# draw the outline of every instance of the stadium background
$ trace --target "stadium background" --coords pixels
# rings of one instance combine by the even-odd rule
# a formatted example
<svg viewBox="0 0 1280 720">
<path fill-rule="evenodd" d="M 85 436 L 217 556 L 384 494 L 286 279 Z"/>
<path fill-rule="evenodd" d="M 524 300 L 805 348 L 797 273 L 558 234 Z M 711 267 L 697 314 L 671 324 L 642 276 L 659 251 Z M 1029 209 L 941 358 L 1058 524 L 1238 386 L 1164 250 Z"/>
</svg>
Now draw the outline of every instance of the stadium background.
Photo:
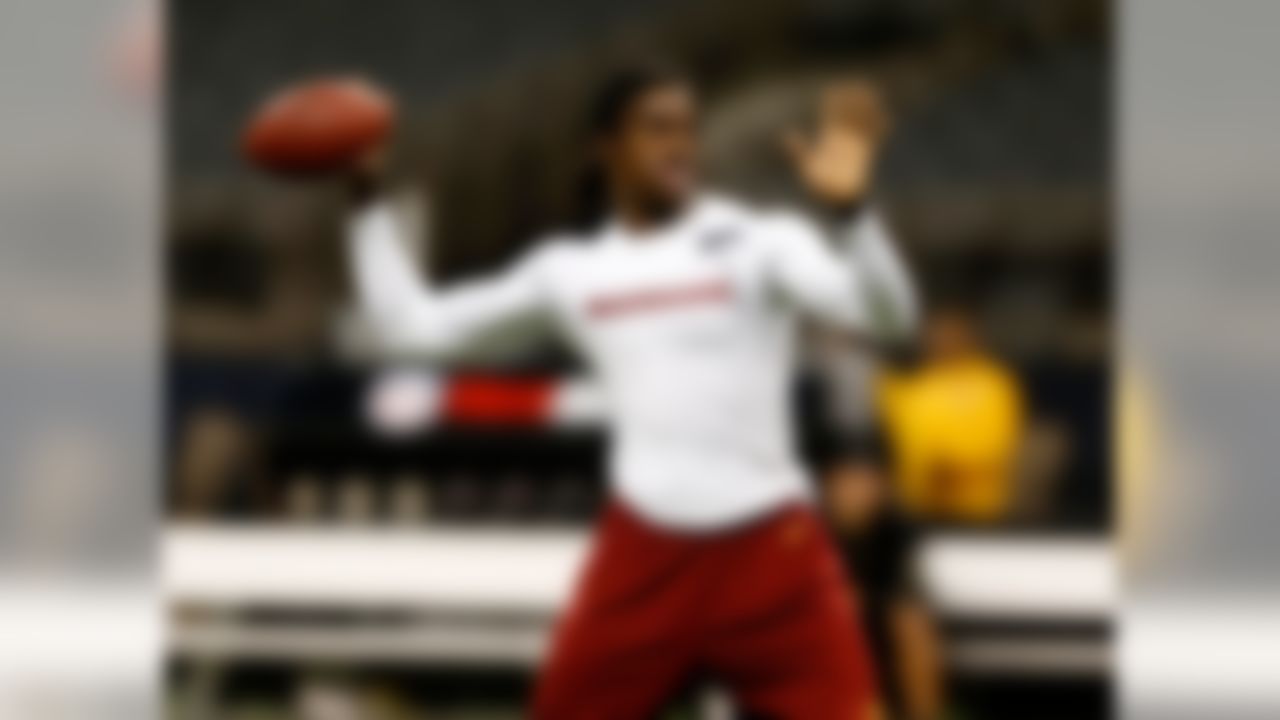
<svg viewBox="0 0 1280 720">
<path fill-rule="evenodd" d="M 521 395 L 582 374 L 569 352 L 547 347 L 467 378 L 487 400 L 477 421 L 390 439 L 369 412 L 375 397 L 420 397 L 449 379 L 386 375 L 337 338 L 345 300 L 337 198 L 326 189 L 283 186 L 250 174 L 237 151 L 238 130 L 253 106 L 280 84 L 322 72 L 361 72 L 392 88 L 404 105 L 396 164 L 402 176 L 430 178 L 433 274 L 458 278 L 500 264 L 570 213 L 577 175 L 576 118 L 596 72 L 617 59 L 658 50 L 693 69 L 708 91 L 708 160 L 717 183 L 754 196 L 783 199 L 792 191 L 773 134 L 800 114 L 824 81 L 857 70 L 883 88 L 897 121 L 876 188 L 931 301 L 961 301 L 974 312 L 992 354 L 1016 374 L 1026 402 L 1025 438 L 1042 438 L 1039 461 L 1014 482 L 1036 487 L 1031 500 L 998 525 L 934 528 L 930 540 L 943 579 L 1016 569 L 1015 578 L 1033 586 L 1032 572 L 1068 579 L 1091 559 L 1107 563 L 1108 471 L 1110 17 L 1101 2 L 701 2 L 697 3 L 481 2 L 462 4 L 290 2 L 173 3 L 170 75 L 168 503 L 172 520 L 164 548 L 171 592 L 170 704 L 174 717 L 324 717 L 325 708 L 360 708 L 370 717 L 515 717 L 564 557 L 570 557 L 600 496 L 599 456 L 607 434 L 590 420 L 543 428 L 520 414 Z M 962 588 L 939 588 L 956 712 L 963 718 L 1103 716 L 1109 679 L 1107 613 L 1029 594 L 1033 609 L 1015 607 L 1022 586 L 978 588 L 1010 602 L 985 608 Z M 460 572 L 459 557 L 494 563 Z M 403 581 L 419 562 L 426 581 Z"/>
</svg>

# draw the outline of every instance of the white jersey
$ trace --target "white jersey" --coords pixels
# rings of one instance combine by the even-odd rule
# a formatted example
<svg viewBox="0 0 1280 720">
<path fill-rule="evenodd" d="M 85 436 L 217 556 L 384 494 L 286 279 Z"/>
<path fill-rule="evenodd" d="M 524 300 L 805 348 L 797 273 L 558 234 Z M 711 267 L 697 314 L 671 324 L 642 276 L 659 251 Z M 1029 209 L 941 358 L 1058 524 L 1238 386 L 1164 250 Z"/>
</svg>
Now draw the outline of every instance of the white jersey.
<svg viewBox="0 0 1280 720">
<path fill-rule="evenodd" d="M 351 225 L 353 260 L 361 303 L 384 350 L 445 358 L 485 346 L 515 329 L 546 321 L 580 350 L 605 390 L 614 438 L 610 466 L 612 491 L 624 504 L 657 523 L 681 528 L 710 529 L 731 525 L 809 496 L 808 484 L 792 445 L 790 391 L 795 364 L 797 318 L 802 314 L 855 331 L 871 330 L 873 305 L 887 309 L 899 328 L 914 322 L 916 308 L 909 281 L 878 220 L 867 215 L 833 248 L 812 224 L 793 214 L 767 213 L 719 198 L 705 196 L 667 227 L 638 234 L 614 222 L 590 237 L 551 237 L 502 274 L 442 290 L 429 289 L 414 269 L 399 240 L 395 217 L 380 204 L 358 213 Z"/>
</svg>

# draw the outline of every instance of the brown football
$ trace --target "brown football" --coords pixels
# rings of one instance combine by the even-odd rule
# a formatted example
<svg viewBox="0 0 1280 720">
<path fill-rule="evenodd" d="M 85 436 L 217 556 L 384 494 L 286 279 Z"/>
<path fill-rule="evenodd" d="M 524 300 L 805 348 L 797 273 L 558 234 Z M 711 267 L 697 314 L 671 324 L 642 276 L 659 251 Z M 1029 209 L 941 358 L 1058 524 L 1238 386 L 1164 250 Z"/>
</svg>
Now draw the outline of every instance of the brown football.
<svg viewBox="0 0 1280 720">
<path fill-rule="evenodd" d="M 363 153 L 385 141 L 391 133 L 395 117 L 394 105 L 388 94 L 369 82 L 358 78 L 342 77 L 317 79 L 283 89 L 260 106 L 248 123 L 243 138 L 243 150 L 253 164 L 271 172 L 288 175 L 320 174 L 344 169 Z"/>
</svg>

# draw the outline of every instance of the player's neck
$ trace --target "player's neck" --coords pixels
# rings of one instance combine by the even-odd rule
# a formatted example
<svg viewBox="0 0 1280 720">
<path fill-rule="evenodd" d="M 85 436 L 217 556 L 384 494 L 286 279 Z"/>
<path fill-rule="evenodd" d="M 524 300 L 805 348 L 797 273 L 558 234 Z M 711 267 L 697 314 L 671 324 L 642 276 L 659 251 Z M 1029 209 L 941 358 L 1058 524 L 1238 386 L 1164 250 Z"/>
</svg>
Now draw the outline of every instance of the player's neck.
<svg viewBox="0 0 1280 720">
<path fill-rule="evenodd" d="M 688 204 L 687 202 L 662 202 L 649 199 L 630 199 L 618 196 L 614 204 L 614 212 L 620 225 L 630 233 L 640 236 L 651 234 L 674 221 L 682 215 Z"/>
</svg>

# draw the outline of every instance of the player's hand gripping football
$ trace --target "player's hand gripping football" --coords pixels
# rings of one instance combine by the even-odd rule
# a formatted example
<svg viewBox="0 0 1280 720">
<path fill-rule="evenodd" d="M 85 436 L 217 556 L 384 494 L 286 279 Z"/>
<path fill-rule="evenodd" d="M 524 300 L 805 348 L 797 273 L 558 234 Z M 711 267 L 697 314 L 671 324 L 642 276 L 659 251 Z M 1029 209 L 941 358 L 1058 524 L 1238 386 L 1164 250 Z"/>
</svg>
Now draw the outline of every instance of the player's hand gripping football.
<svg viewBox="0 0 1280 720">
<path fill-rule="evenodd" d="M 870 185 L 877 155 L 888 128 L 888 119 L 879 95 L 870 84 L 860 81 L 848 81 L 831 86 L 821 94 L 815 126 L 807 131 L 794 129 L 783 135 L 784 146 L 800 179 L 810 194 L 823 203 L 836 208 L 850 207 L 861 201 Z"/>
<path fill-rule="evenodd" d="M 345 182 L 349 197 L 357 204 L 364 203 L 375 197 L 385 189 L 389 162 L 388 142 L 382 141 L 363 150 L 354 157 L 344 173 Z"/>
</svg>

